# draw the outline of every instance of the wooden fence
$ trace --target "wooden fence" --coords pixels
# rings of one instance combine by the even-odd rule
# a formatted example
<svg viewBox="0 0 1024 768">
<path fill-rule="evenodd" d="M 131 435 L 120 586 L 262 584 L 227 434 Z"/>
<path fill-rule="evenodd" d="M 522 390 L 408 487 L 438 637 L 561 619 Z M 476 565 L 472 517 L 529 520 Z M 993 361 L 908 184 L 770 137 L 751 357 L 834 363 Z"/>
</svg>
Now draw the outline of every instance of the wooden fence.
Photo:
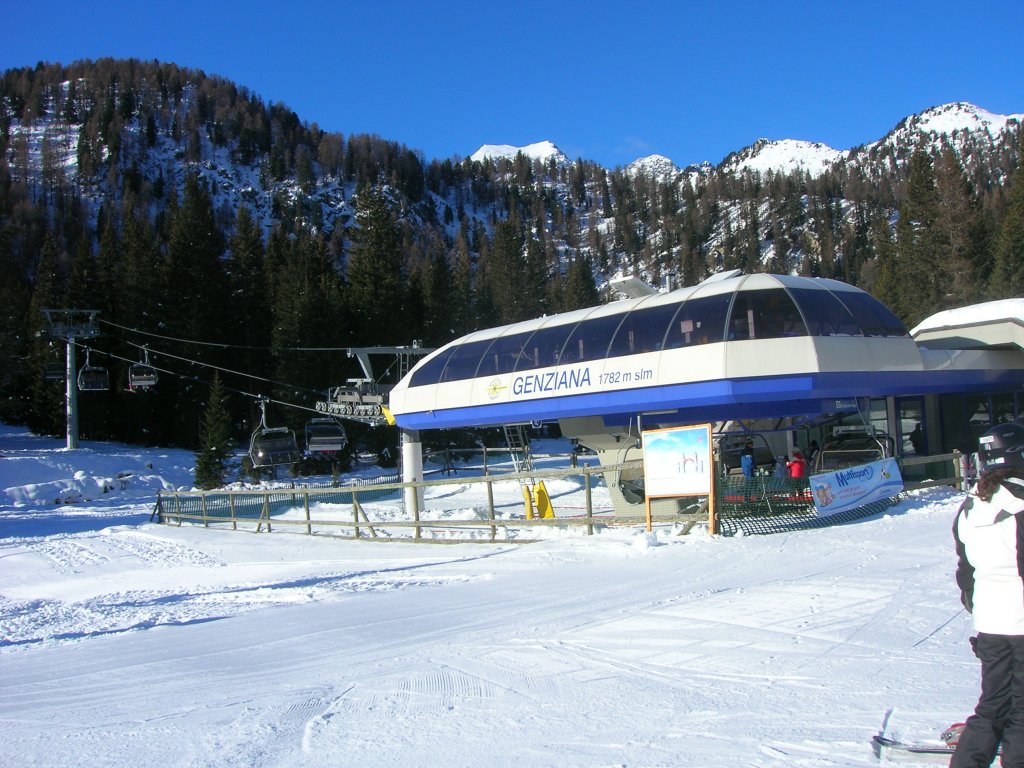
<svg viewBox="0 0 1024 768">
<path fill-rule="evenodd" d="M 471 541 L 535 541 L 537 529 L 548 527 L 577 528 L 591 536 L 600 527 L 647 525 L 645 504 L 630 505 L 628 509 L 614 509 L 609 503 L 595 508 L 592 491 L 596 485 L 617 482 L 620 473 L 635 474 L 642 462 L 633 461 L 610 466 L 583 466 L 406 482 L 377 482 L 335 486 L 297 486 L 289 488 L 159 492 L 153 518 L 165 524 L 192 524 L 271 532 L 274 528 L 353 539 L 384 541 L 462 542 Z M 717 532 L 766 532 L 818 524 L 807 480 L 778 480 L 768 490 L 764 479 L 720 474 L 716 492 Z M 402 508 L 403 493 L 410 487 L 420 490 L 453 485 L 484 485 L 485 504 L 464 518 L 439 517 L 436 512 L 414 508 L 389 518 L 371 505 L 374 500 L 388 500 L 390 513 Z M 518 489 L 543 481 L 567 479 L 580 483 L 584 500 L 581 514 L 556 509 L 556 516 L 547 518 L 532 515 L 521 491 L 511 494 L 513 501 L 495 502 L 495 486 L 512 483 Z M 959 453 L 925 457 L 910 457 L 900 460 L 907 490 L 938 485 L 963 486 Z M 707 499 L 652 499 L 651 522 L 656 525 L 679 525 L 685 530 L 707 520 Z M 873 513 L 873 506 L 861 515 Z"/>
</svg>

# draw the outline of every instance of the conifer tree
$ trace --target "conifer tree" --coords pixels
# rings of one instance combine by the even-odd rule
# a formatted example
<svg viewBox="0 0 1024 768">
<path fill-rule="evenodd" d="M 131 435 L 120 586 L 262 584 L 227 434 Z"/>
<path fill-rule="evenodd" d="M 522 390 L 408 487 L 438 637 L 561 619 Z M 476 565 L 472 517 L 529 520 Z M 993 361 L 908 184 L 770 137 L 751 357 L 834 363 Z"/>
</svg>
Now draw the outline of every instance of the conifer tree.
<svg viewBox="0 0 1024 768">
<path fill-rule="evenodd" d="M 153 315 L 153 291 L 159 271 L 159 247 L 155 233 L 145 213 L 130 213 L 125 216 L 121 241 L 121 272 L 117 277 L 116 293 L 119 297 L 120 308 L 115 321 L 136 328 L 155 330 L 159 319 Z"/>
<path fill-rule="evenodd" d="M 246 347 L 265 346 L 269 343 L 270 326 L 267 308 L 269 304 L 269 287 L 265 267 L 265 251 L 261 232 L 248 206 L 242 204 L 237 211 L 234 226 L 234 232 L 228 240 L 228 272 L 231 312 L 231 337 L 238 343 Z"/>
<path fill-rule="evenodd" d="M 160 311 L 169 335 L 192 341 L 216 341 L 225 325 L 227 308 L 226 276 L 221 259 L 224 249 L 223 237 L 216 223 L 210 197 L 205 187 L 195 175 L 189 175 L 186 179 L 181 202 L 171 217 L 164 273 L 164 285 Z M 203 393 L 188 379 L 162 382 L 156 393 L 167 411 L 174 410 L 177 416 L 172 425 L 172 444 L 191 447 L 196 445 Z M 192 358 L 201 362 L 219 362 L 223 353 L 218 347 L 194 346 L 190 352 Z"/>
<path fill-rule="evenodd" d="M 944 288 L 939 309 L 963 306 L 978 301 L 982 296 L 982 287 L 991 270 L 991 258 L 988 252 L 987 235 L 980 205 L 952 148 L 946 144 L 936 162 L 936 187 L 939 209 L 939 225 L 943 231 L 939 241 L 949 249 L 945 253 L 939 254 L 938 265 L 942 273 L 940 279 Z"/>
<path fill-rule="evenodd" d="M 430 244 L 427 255 L 426 274 L 423 281 L 424 309 L 424 341 L 429 347 L 448 342 L 452 337 L 452 323 L 456 298 L 454 287 L 454 281 L 448 253 L 441 238 L 434 238 Z"/>
<path fill-rule="evenodd" d="M 474 313 L 473 304 L 473 264 L 466 233 L 465 222 L 462 223 L 456 238 L 452 281 L 451 304 L 452 312 L 449 320 L 446 341 L 468 332 L 471 328 Z"/>
<path fill-rule="evenodd" d="M 59 340 L 50 340 L 45 332 L 46 322 L 42 309 L 62 308 L 64 301 L 63 278 L 58 269 L 59 250 L 51 235 L 47 232 L 40 254 L 35 285 L 29 305 L 28 328 L 32 331 L 35 342 L 30 367 L 30 398 L 25 415 L 27 425 L 40 434 L 59 435 L 65 428 L 65 415 L 64 400 L 65 386 L 63 381 L 46 381 L 43 374 L 46 363 L 64 362 L 67 344 Z"/>
<path fill-rule="evenodd" d="M 276 390 L 282 399 L 291 402 L 301 399 L 315 401 L 315 392 L 322 392 L 335 383 L 338 372 L 319 355 L 303 352 L 301 348 L 335 346 L 351 342 L 347 336 L 339 336 L 339 331 L 346 328 L 347 324 L 340 322 L 338 280 L 323 235 L 302 230 L 291 238 L 277 239 L 285 249 L 283 262 L 276 270 L 276 286 L 273 305 L 273 326 L 270 337 L 275 363 L 275 379 L 293 387 L 284 387 Z"/>
<path fill-rule="evenodd" d="M 22 367 L 16 362 L 27 353 L 33 337 L 27 330 L 29 292 L 22 270 L 18 269 L 10 247 L 10 239 L 6 230 L 0 225 L 0 272 L 8 277 L 0 283 L 0 372 L 0 392 L 8 388 L 12 392 L 28 390 L 26 375 L 39 374 L 39 368 L 33 371 L 31 366 Z M 24 423 L 25 398 L 8 397 L 0 399 L 0 419 L 13 423 Z M 2 208 L 2 193 L 0 193 L 0 208 Z"/>
<path fill-rule="evenodd" d="M 199 449 L 196 454 L 195 475 L 195 484 L 202 489 L 207 490 L 223 486 L 225 477 L 226 464 L 231 452 L 231 419 L 227 404 L 227 394 L 224 390 L 219 374 L 215 372 L 205 410 L 202 417 L 199 439 Z"/>
<path fill-rule="evenodd" d="M 540 240 L 530 237 L 527 243 L 523 266 L 522 285 L 524 291 L 521 304 L 521 311 L 525 318 L 538 317 L 546 311 L 551 311 L 556 304 L 552 305 L 545 301 L 542 288 L 548 281 L 548 273 L 547 260 L 543 244 Z M 552 271 L 558 271 L 557 262 Z"/>
<path fill-rule="evenodd" d="M 993 299 L 1019 297 L 1024 295 L 1024 177 L 1019 166 L 1011 181 L 1010 186 L 1008 205 L 996 237 L 994 263 L 989 293 Z"/>
<path fill-rule="evenodd" d="M 216 222 L 209 194 L 205 186 L 193 173 L 186 178 L 181 204 L 172 219 L 167 247 L 166 277 L 167 289 L 165 312 L 168 323 L 175 332 L 189 339 L 202 339 L 214 329 L 222 328 L 225 314 L 226 276 L 221 259 L 224 249 L 224 238 Z"/>
<path fill-rule="evenodd" d="M 518 217 L 511 216 L 507 219 L 496 223 L 490 252 L 484 265 L 489 294 L 493 302 L 497 323 L 505 324 L 537 316 L 524 311 L 524 304 L 527 287 L 524 281 L 525 274 L 524 239 Z"/>
<path fill-rule="evenodd" d="M 386 200 L 379 190 L 365 186 L 357 195 L 356 226 L 350 233 L 351 243 L 346 273 L 348 285 L 347 293 L 358 340 L 357 345 L 381 345 L 406 343 L 403 318 L 405 270 L 401 244 L 401 234 Z"/>
<path fill-rule="evenodd" d="M 924 150 L 918 147 L 910 158 L 908 179 L 897 225 L 897 269 L 900 279 L 900 295 L 899 308 L 891 307 L 910 326 L 939 309 L 946 289 L 947 278 L 941 263 L 943 254 L 947 254 L 949 249 L 939 222 L 939 203 L 932 160 Z"/>
<path fill-rule="evenodd" d="M 586 256 L 579 256 L 570 263 L 566 274 L 561 306 L 558 311 L 570 311 L 595 306 L 600 303 L 600 297 L 593 278 L 593 268 L 590 258 Z"/>
<path fill-rule="evenodd" d="M 871 218 L 870 229 L 870 236 L 875 254 L 875 258 L 870 269 L 865 271 L 868 282 L 863 287 L 898 315 L 902 315 L 900 288 L 896 272 L 895 246 L 891 235 L 889 222 L 884 213 L 878 212 Z"/>
<path fill-rule="evenodd" d="M 93 306 L 102 311 L 104 315 L 112 319 L 120 316 L 120 297 L 116 289 L 117 279 L 124 269 L 118 218 L 110 214 L 101 216 L 102 226 L 99 232 L 99 248 L 96 257 L 95 287 L 97 299 Z"/>
</svg>

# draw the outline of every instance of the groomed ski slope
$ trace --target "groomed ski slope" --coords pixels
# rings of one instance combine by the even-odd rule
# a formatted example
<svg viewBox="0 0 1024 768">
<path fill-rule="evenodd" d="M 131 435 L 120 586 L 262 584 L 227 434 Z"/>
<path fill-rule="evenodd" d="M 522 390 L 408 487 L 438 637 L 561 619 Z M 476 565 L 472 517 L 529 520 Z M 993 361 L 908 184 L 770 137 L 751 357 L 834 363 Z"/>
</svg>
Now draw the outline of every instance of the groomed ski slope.
<svg viewBox="0 0 1024 768">
<path fill-rule="evenodd" d="M 961 494 L 943 488 L 913 495 L 883 515 L 836 528 L 760 537 L 677 536 L 673 530 L 560 534 L 536 544 L 425 544 L 350 542 L 275 531 L 272 535 L 149 524 L 156 486 L 190 486 L 191 453 L 86 443 L 76 452 L 13 427 L 1 427 L 0 457 L 0 764 L 7 766 L 265 766 L 321 768 L 699 766 L 789 768 L 879 765 L 870 742 L 891 706 L 890 734 L 911 738 L 931 737 L 974 707 L 978 668 L 966 642 L 972 630 L 954 587 L 950 524 Z M 125 490 L 94 491 L 124 468 L 137 472 Z M 54 489 L 79 488 L 75 504 L 53 504 Z M 935 765 L 936 758 L 910 758 L 899 765 Z"/>
</svg>

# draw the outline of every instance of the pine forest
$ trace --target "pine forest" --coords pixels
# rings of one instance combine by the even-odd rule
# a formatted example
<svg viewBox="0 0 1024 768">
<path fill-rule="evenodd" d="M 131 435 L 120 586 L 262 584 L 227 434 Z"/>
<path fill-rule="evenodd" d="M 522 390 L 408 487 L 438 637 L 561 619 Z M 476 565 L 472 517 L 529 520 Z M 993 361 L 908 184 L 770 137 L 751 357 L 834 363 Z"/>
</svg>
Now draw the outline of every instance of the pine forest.
<svg viewBox="0 0 1024 768">
<path fill-rule="evenodd" d="M 45 308 L 97 309 L 99 335 L 82 343 L 91 363 L 105 366 L 116 386 L 80 396 L 83 437 L 197 449 L 213 429 L 242 442 L 260 420 L 259 396 L 297 406 L 273 409 L 273 421 L 299 429 L 328 388 L 362 374 L 346 348 L 388 345 L 435 347 L 474 330 L 612 301 L 609 278 L 632 274 L 657 287 L 670 275 L 676 285 L 692 285 L 723 268 L 829 277 L 859 286 L 885 302 L 910 327 L 936 311 L 987 300 L 1024 296 L 1024 175 L 1020 174 L 1021 124 L 1000 132 L 915 133 L 907 120 L 884 141 L 853 149 L 823 172 L 755 172 L 726 161 L 665 173 L 627 168 L 608 169 L 582 158 L 430 158 L 390 138 L 325 132 L 279 103 L 268 104 L 241 85 L 170 63 L 109 59 L 11 69 L 0 76 L 0 269 L 0 419 L 55 436 L 65 432 L 64 384 L 44 374 L 64 361 L 64 345 L 48 335 Z M 146 356 L 161 370 L 159 385 L 141 393 L 124 386 L 130 365 Z M 358 431 L 363 443 L 394 441 L 385 429 Z"/>
</svg>

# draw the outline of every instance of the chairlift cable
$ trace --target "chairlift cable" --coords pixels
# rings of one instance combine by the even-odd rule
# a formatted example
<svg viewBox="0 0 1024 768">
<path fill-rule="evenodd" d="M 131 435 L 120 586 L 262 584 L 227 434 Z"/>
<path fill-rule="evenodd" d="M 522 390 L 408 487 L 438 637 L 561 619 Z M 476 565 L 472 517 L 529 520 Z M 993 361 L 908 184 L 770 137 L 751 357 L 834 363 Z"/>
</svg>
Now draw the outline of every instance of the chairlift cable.
<svg viewBox="0 0 1024 768">
<path fill-rule="evenodd" d="M 250 379 L 259 381 L 285 388 L 289 388 L 296 391 L 303 391 L 311 394 L 322 395 L 321 391 L 248 373 L 185 357 L 168 352 L 154 349 L 150 347 L 132 342 L 125 342 L 140 349 L 145 347 L 156 355 L 160 355 L 194 365 L 204 367 Z"/>
<path fill-rule="evenodd" d="M 98 322 L 129 332 L 160 339 L 179 343 L 230 349 L 266 351 L 295 351 L 318 352 L 343 352 L 348 351 L 350 347 L 296 347 L 262 346 L 232 344 L 220 342 L 211 342 L 188 339 L 164 335 L 125 326 L 97 317 Z"/>
<path fill-rule="evenodd" d="M 226 385 L 222 385 L 225 390 L 241 396 L 258 400 L 262 399 L 270 403 L 321 415 L 323 414 L 315 408 L 273 398 L 266 395 L 250 392 Z M 174 377 L 208 386 L 212 386 L 209 382 L 195 376 L 164 368 L 150 364 L 150 367 L 157 371 Z M 82 349 L 94 351 L 109 358 L 131 363 L 138 362 L 129 358 L 93 347 L 78 345 Z M 164 353 L 158 353 L 171 357 L 202 366 L 232 373 L 236 372 L 209 364 L 174 356 Z M 247 374 L 238 374 L 251 378 L 255 378 L 285 387 L 300 390 L 305 388 L 261 378 Z M 311 392 L 319 394 L 317 390 L 305 390 Z"/>
</svg>

